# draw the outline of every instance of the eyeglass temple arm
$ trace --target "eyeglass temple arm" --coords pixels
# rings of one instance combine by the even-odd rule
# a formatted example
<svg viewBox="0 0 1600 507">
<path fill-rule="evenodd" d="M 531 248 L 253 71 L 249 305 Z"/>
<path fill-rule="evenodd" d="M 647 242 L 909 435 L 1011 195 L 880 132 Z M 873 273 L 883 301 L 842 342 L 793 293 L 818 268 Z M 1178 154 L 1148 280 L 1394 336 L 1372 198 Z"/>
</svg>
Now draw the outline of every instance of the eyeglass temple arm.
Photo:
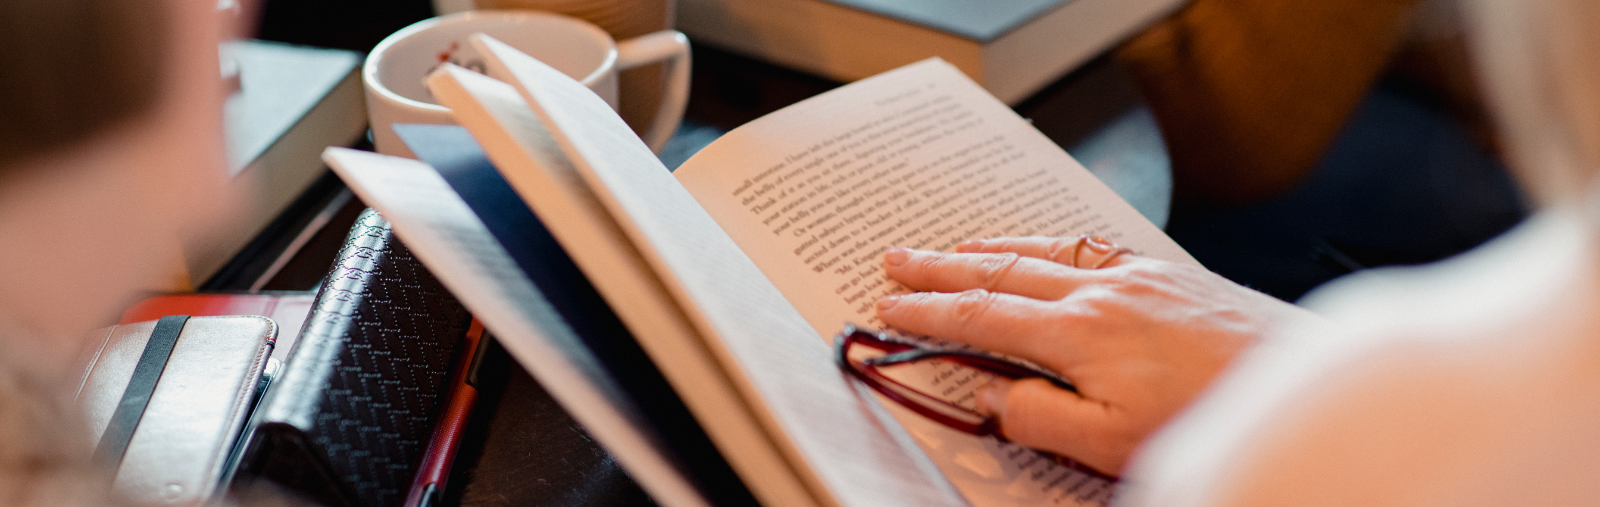
<svg viewBox="0 0 1600 507">
<path fill-rule="evenodd" d="M 1075 385 L 1053 372 L 1032 366 L 1018 363 L 990 355 L 966 351 L 915 349 L 897 352 L 874 358 L 863 360 L 864 364 L 882 367 L 929 359 L 944 359 L 998 375 L 1011 379 L 1028 378 L 1043 378 L 1060 388 L 1077 393 Z"/>
</svg>

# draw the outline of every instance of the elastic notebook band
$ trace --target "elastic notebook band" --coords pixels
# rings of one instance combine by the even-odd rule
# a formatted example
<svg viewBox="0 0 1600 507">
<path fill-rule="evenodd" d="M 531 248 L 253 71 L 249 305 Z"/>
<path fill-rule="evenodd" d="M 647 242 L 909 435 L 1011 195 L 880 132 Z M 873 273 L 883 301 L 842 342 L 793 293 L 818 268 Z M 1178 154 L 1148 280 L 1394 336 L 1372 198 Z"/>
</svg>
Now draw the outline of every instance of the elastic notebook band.
<svg viewBox="0 0 1600 507">
<path fill-rule="evenodd" d="M 119 467 L 132 437 L 150 400 L 184 326 L 189 318 L 188 314 L 163 317 L 158 321 L 140 357 L 127 387 L 96 448 L 96 456 L 114 469 Z"/>
</svg>

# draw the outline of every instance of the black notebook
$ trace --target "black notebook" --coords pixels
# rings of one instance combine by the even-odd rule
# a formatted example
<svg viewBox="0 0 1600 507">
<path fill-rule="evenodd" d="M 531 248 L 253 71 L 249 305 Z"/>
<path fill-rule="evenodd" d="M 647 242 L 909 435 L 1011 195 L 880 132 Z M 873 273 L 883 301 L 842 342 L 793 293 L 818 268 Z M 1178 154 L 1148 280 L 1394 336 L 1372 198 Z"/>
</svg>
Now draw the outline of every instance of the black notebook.
<svg viewBox="0 0 1600 507">
<path fill-rule="evenodd" d="M 468 328 L 470 315 L 394 236 L 387 221 L 369 209 L 359 218 L 324 283 L 280 379 L 267 392 L 250 425 L 247 445 L 233 482 L 236 486 L 264 479 L 329 506 L 386 507 L 402 503 L 426 448 L 447 390 L 446 379 Z"/>
</svg>

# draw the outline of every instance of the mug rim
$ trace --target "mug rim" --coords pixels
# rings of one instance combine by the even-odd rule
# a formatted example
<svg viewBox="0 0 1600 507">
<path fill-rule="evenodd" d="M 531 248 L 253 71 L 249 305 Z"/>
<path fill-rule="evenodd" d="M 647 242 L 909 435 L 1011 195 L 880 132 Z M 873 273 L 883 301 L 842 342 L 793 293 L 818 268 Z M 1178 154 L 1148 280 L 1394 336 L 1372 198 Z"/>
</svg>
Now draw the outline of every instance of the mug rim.
<svg viewBox="0 0 1600 507">
<path fill-rule="evenodd" d="M 449 108 L 441 105 L 420 101 L 400 95 L 389 88 L 377 79 L 377 65 L 390 48 L 404 39 L 442 24 L 464 22 L 481 17 L 510 18 L 550 18 L 562 20 L 601 36 L 607 42 L 606 55 L 597 68 L 578 81 L 586 86 L 603 76 L 608 69 L 614 68 L 618 55 L 615 39 L 598 26 L 585 20 L 557 13 L 533 10 L 499 9 L 484 9 L 460 12 L 421 20 L 391 34 L 378 43 L 368 55 L 363 65 L 363 81 L 367 86 L 385 99 L 408 106 L 441 112 L 450 112 Z"/>
</svg>

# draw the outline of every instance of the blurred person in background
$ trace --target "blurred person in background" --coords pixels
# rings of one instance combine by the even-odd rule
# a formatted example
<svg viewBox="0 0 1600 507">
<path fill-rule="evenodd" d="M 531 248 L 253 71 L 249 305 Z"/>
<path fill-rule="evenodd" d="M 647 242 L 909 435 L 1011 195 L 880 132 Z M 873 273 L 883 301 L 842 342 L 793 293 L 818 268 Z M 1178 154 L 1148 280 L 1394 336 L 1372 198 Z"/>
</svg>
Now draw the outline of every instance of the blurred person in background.
<svg viewBox="0 0 1600 507">
<path fill-rule="evenodd" d="M 1495 152 L 1498 147 L 1466 54 L 1456 0 L 1190 0 L 1183 9 L 1151 25 L 1115 51 L 1115 60 L 1130 74 L 1157 120 L 1171 160 L 1176 208 L 1230 208 L 1260 202 L 1287 193 L 1311 175 L 1377 87 L 1400 87 L 1452 117 L 1481 146 Z"/>
<path fill-rule="evenodd" d="M 165 286 L 181 272 L 180 241 L 208 215 L 222 212 L 224 167 L 221 110 L 224 93 L 218 66 L 217 44 L 222 30 L 215 4 L 202 0 L 7 0 L 0 3 L 0 506 L 97 505 L 115 503 L 108 490 L 110 474 L 89 461 L 93 442 L 70 401 L 82 371 L 77 361 L 89 332 L 111 324 L 139 290 Z"/>
<path fill-rule="evenodd" d="M 1173 190 L 1167 233 L 1208 269 L 1285 301 L 1294 301 L 1328 280 L 1368 267 L 1424 264 L 1457 255 L 1510 229 L 1530 214 L 1533 205 L 1510 175 L 1474 75 L 1456 0 L 1190 0 L 1182 9 L 1156 23 L 1117 49 L 1115 59 L 1145 100 L 1158 128 L 1171 168 Z"/>
<path fill-rule="evenodd" d="M 1600 117 L 1600 4 L 1591 0 L 1461 0 L 1482 86 L 1512 171 L 1543 211 L 1504 236 L 1461 256 L 1428 266 L 1364 271 L 1319 289 L 1302 302 L 1320 318 L 1197 268 L 1134 256 L 1077 238 L 1005 238 L 965 243 L 953 254 L 899 250 L 885 256 L 889 274 L 916 292 L 879 301 L 879 316 L 896 328 L 960 341 L 1042 364 L 1075 381 L 1081 395 L 1059 389 L 1040 379 L 995 383 L 979 394 L 980 408 L 998 417 L 1002 434 L 1018 443 L 1063 454 L 1126 479 L 1117 502 L 1126 505 L 1600 505 L 1600 355 Z"/>
</svg>

